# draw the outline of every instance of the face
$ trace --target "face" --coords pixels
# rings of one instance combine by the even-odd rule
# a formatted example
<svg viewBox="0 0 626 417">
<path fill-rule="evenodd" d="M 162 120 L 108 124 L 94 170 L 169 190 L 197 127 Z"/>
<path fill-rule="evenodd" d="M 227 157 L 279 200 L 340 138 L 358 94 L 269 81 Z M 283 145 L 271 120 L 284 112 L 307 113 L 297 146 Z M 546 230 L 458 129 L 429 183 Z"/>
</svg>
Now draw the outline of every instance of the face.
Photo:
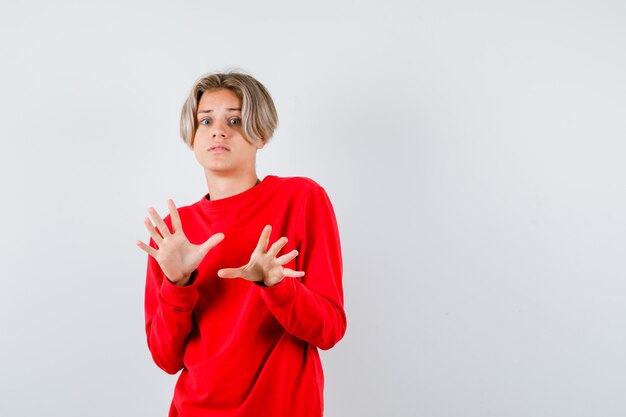
<svg viewBox="0 0 626 417">
<path fill-rule="evenodd" d="M 245 139 L 241 123 L 241 112 L 242 102 L 234 92 L 228 89 L 205 90 L 199 102 L 197 116 L 198 126 L 194 138 L 193 150 L 197 160 L 204 168 L 206 173 L 222 176 L 236 176 L 255 171 L 256 155 L 257 150 L 263 148 L 263 143 L 256 145 L 249 142 Z"/>
</svg>

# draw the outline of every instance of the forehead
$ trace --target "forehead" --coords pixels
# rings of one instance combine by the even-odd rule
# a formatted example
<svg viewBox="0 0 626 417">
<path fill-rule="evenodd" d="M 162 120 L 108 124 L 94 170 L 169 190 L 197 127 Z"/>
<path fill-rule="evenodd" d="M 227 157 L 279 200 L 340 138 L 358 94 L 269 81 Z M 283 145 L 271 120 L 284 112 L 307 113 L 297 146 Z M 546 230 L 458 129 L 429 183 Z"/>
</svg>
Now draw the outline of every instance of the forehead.
<svg viewBox="0 0 626 417">
<path fill-rule="evenodd" d="M 201 97 L 198 106 L 198 111 L 207 110 L 212 110 L 230 108 L 241 108 L 241 100 L 232 90 L 220 88 L 222 89 L 213 89 L 205 91 Z"/>
</svg>

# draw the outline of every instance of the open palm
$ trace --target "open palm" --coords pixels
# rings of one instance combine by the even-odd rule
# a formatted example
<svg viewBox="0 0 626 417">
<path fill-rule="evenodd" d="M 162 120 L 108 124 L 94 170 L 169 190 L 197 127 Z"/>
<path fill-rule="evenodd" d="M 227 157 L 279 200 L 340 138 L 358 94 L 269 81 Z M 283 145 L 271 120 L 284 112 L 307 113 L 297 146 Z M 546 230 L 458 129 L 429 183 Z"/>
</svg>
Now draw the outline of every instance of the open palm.
<svg viewBox="0 0 626 417">
<path fill-rule="evenodd" d="M 141 241 L 136 241 L 137 246 L 156 259 L 166 277 L 176 285 L 185 285 L 192 273 L 198 266 L 209 251 L 223 240 L 224 234 L 218 233 L 213 235 L 203 243 L 199 245 L 192 244 L 184 234 L 179 214 L 174 203 L 170 198 L 168 205 L 172 227 L 171 231 L 153 207 L 149 208 L 149 213 L 155 225 L 147 218 L 143 219 L 145 226 L 158 248 L 154 248 Z"/>
<path fill-rule="evenodd" d="M 261 282 L 268 286 L 276 285 L 286 277 L 301 277 L 305 275 L 304 271 L 296 271 L 282 266 L 294 259 L 298 254 L 298 250 L 294 250 L 277 258 L 276 256 L 289 240 L 285 237 L 281 237 L 268 249 L 271 226 L 267 224 L 262 232 L 257 245 L 251 256 L 250 261 L 244 266 L 237 268 L 227 268 L 218 270 L 218 276 L 222 278 L 242 278 L 250 281 Z"/>
</svg>

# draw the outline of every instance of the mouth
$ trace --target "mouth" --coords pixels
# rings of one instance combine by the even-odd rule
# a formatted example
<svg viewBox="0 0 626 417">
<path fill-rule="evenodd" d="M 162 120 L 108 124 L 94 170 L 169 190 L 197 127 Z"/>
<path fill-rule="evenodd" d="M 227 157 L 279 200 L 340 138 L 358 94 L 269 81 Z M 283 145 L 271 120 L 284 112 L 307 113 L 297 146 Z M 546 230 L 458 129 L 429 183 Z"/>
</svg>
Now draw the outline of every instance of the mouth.
<svg viewBox="0 0 626 417">
<path fill-rule="evenodd" d="M 230 150 L 229 148 L 223 145 L 216 145 L 209 148 L 210 153 L 211 152 L 225 152 Z"/>
</svg>

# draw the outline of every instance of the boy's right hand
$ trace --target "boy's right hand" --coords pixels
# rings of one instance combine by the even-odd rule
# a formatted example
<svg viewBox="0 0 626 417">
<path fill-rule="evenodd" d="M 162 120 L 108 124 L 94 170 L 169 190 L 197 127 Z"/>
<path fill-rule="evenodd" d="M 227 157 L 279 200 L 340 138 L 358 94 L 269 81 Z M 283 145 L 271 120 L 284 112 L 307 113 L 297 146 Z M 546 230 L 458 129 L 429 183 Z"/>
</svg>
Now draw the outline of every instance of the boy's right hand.
<svg viewBox="0 0 626 417">
<path fill-rule="evenodd" d="M 158 248 L 156 249 L 139 240 L 136 241 L 136 245 L 155 259 L 159 264 L 166 277 L 173 283 L 180 286 L 186 285 L 192 273 L 210 250 L 222 241 L 224 237 L 224 233 L 216 233 L 200 245 L 195 245 L 189 242 L 183 231 L 179 215 L 173 201 L 169 199 L 168 204 L 172 226 L 172 232 L 153 207 L 148 210 L 154 224 L 146 217 L 144 221 L 145 226 Z"/>
</svg>

